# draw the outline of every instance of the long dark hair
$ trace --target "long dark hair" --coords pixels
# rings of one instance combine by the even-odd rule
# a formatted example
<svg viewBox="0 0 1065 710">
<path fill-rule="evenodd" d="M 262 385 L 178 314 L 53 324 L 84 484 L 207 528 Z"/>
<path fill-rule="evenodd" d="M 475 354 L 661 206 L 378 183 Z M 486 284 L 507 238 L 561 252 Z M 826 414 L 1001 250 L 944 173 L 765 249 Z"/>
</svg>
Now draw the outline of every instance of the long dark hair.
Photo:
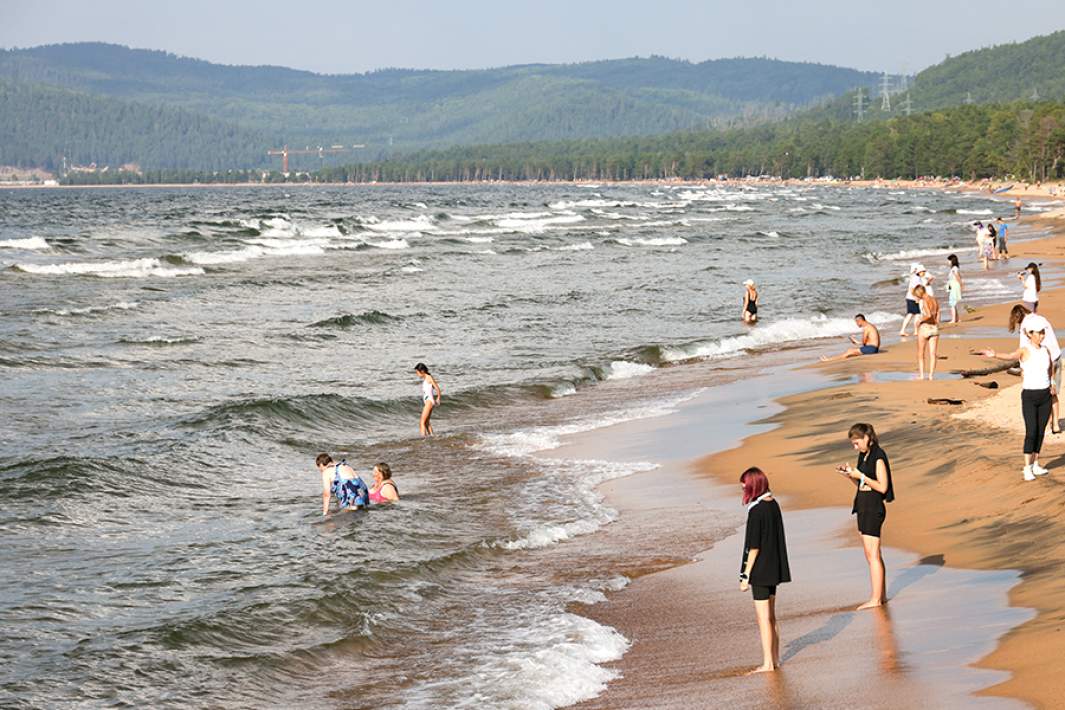
<svg viewBox="0 0 1065 710">
<path fill-rule="evenodd" d="M 1026 270 L 1030 271 L 1035 278 L 1036 284 L 1036 290 L 1037 292 L 1041 291 L 1041 278 L 1038 266 L 1035 262 L 1032 262 L 1027 265 Z"/>
<path fill-rule="evenodd" d="M 766 475 L 759 467 L 750 467 L 741 474 L 739 483 L 743 484 L 743 496 L 742 500 L 743 504 L 747 504 L 765 494 L 769 489 L 769 483 Z"/>
<path fill-rule="evenodd" d="M 1009 315 L 1008 326 L 1008 332 L 1013 333 L 1026 316 L 1031 313 L 1026 307 L 1020 304 L 1016 304 L 1012 308 Z"/>
<path fill-rule="evenodd" d="M 954 267 L 960 267 L 958 258 L 955 254 L 951 254 L 947 257 L 949 263 Z"/>
<path fill-rule="evenodd" d="M 423 373 L 429 375 L 429 370 L 424 363 L 418 362 L 413 369 L 417 372 Z"/>
</svg>

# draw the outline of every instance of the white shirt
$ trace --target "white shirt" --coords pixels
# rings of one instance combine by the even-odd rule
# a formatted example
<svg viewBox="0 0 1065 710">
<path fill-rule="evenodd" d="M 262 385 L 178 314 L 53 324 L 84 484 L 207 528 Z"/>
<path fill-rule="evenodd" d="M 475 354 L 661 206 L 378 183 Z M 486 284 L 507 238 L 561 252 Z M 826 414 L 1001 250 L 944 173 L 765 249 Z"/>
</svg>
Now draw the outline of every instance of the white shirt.
<svg viewBox="0 0 1065 710">
<path fill-rule="evenodd" d="M 1043 343 L 1043 346 L 1047 348 L 1053 361 L 1057 361 L 1061 356 L 1062 352 L 1054 330 L 1052 325 L 1047 322 Z M 1025 324 L 1033 314 L 1029 314 L 1022 321 L 1020 325 L 1019 346 L 1024 347 L 1030 343 L 1028 336 L 1026 334 L 1026 328 Z"/>
<path fill-rule="evenodd" d="M 906 299 L 915 301 L 917 300 L 913 292 L 914 288 L 919 285 L 923 285 L 923 280 L 916 274 L 910 274 Z"/>
<path fill-rule="evenodd" d="M 1038 291 L 1036 287 L 1036 280 L 1034 274 L 1028 274 L 1024 281 L 1024 293 L 1021 300 L 1033 303 L 1038 302 L 1039 298 Z"/>
<path fill-rule="evenodd" d="M 1028 357 L 1021 362 L 1023 382 L 1022 389 L 1029 390 L 1044 390 L 1050 388 L 1050 378 L 1049 371 L 1051 356 L 1045 345 L 1038 348 L 1029 343 L 1024 346 L 1028 351 Z"/>
</svg>

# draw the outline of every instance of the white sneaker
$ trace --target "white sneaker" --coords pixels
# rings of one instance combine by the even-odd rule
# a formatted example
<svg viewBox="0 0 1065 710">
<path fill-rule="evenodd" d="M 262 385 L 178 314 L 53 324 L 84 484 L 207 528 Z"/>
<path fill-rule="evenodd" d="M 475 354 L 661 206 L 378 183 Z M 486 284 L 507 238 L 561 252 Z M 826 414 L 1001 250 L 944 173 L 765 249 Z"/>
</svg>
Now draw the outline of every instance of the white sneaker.
<svg viewBox="0 0 1065 710">
<path fill-rule="evenodd" d="M 1034 462 L 1031 466 L 1033 473 L 1037 476 L 1043 476 L 1048 474 L 1049 470 Z"/>
<path fill-rule="evenodd" d="M 1031 465 L 1026 465 L 1023 470 L 1023 479 L 1026 481 L 1034 481 L 1036 477 L 1034 473 Z"/>
</svg>

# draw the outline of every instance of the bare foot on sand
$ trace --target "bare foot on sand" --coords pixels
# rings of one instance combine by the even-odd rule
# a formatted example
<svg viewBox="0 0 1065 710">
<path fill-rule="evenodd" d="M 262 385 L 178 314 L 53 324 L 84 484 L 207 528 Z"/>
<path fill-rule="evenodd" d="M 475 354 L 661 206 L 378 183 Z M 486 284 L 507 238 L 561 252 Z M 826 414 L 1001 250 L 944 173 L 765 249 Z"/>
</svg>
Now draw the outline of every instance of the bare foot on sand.
<svg viewBox="0 0 1065 710">
<path fill-rule="evenodd" d="M 751 675 L 759 673 L 772 672 L 776 670 L 776 666 L 770 666 L 762 665 L 748 672 L 746 675 Z"/>
<path fill-rule="evenodd" d="M 857 607 L 856 611 L 857 610 L 861 610 L 880 607 L 886 602 L 878 600 L 870 600 Z"/>
</svg>

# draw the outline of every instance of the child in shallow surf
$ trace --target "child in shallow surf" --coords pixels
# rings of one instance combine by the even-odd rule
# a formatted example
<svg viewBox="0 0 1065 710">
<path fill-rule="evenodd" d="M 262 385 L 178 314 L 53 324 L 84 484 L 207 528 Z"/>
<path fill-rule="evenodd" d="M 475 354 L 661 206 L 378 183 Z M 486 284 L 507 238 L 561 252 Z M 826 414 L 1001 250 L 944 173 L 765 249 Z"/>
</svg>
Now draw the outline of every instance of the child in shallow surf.
<svg viewBox="0 0 1065 710">
<path fill-rule="evenodd" d="M 336 462 L 329 454 L 321 453 L 316 457 L 315 463 L 320 473 L 322 482 L 322 515 L 327 516 L 330 511 L 331 503 L 333 498 L 337 500 L 338 511 L 353 510 L 366 507 L 370 504 L 370 497 L 367 487 L 355 470 L 344 461 Z"/>
<path fill-rule="evenodd" d="M 440 404 L 442 389 L 436 379 L 430 373 L 427 366 L 423 363 L 417 363 L 414 369 L 416 374 L 422 381 L 421 397 L 423 405 L 419 426 L 420 434 L 424 437 L 433 435 L 433 430 L 431 422 L 431 418 L 434 408 Z"/>
</svg>

